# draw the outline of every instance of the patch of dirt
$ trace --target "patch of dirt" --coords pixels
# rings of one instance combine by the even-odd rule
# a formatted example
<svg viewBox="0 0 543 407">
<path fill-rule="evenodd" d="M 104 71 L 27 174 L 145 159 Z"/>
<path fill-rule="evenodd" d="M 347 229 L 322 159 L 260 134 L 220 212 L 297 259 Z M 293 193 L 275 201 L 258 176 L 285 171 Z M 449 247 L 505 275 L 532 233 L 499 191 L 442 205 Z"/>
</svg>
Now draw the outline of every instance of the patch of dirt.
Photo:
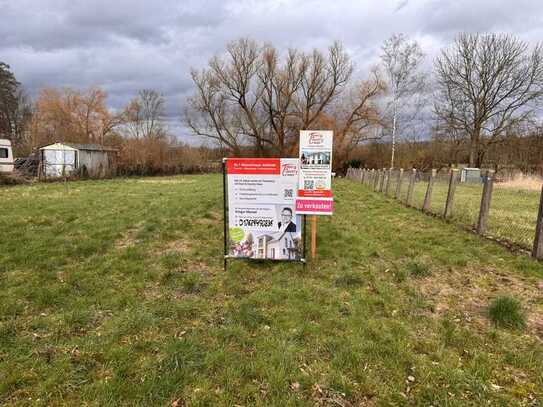
<svg viewBox="0 0 543 407">
<path fill-rule="evenodd" d="M 312 389 L 312 397 L 314 401 L 317 406 L 334 406 L 349 407 L 354 405 L 345 398 L 345 394 L 338 391 L 315 384 Z"/>
<path fill-rule="evenodd" d="M 192 248 L 192 241 L 183 239 L 177 239 L 179 240 L 174 240 L 161 244 L 153 249 L 153 255 L 159 255 L 172 252 L 181 253 L 188 253 Z"/>
<path fill-rule="evenodd" d="M 143 293 L 143 295 L 146 300 L 155 300 L 163 298 L 164 294 L 164 290 L 163 289 L 160 285 L 159 283 L 153 283 L 147 285 Z"/>
<path fill-rule="evenodd" d="M 468 266 L 460 270 L 440 271 L 427 278 L 416 280 L 416 287 L 428 298 L 434 302 L 433 315 L 440 317 L 449 312 L 458 319 L 476 323 L 482 327 L 490 323 L 486 317 L 486 310 L 491 300 L 502 293 L 510 294 L 521 301 L 527 313 L 527 331 L 543 339 L 543 291 L 540 287 L 541 282 L 537 282 L 497 270 L 488 266 Z"/>
<path fill-rule="evenodd" d="M 218 222 L 222 222 L 222 214 L 218 212 L 211 212 L 208 217 L 203 218 L 199 218 L 193 221 L 194 223 L 202 225 L 214 225 L 218 223 Z"/>
<path fill-rule="evenodd" d="M 117 250 L 121 250 L 130 247 L 134 246 L 136 242 L 136 236 L 143 226 L 143 221 L 126 230 L 123 234 L 123 236 L 115 241 L 114 246 Z"/>
</svg>

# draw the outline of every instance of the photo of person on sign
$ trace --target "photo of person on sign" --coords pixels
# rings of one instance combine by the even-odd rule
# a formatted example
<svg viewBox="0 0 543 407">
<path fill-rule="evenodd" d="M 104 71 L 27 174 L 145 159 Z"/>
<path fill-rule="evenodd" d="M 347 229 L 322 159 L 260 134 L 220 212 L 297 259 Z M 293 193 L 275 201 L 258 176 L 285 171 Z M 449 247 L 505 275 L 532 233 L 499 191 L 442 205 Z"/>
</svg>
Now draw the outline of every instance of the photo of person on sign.
<svg viewBox="0 0 543 407">
<path fill-rule="evenodd" d="M 281 220 L 278 224 L 279 230 L 283 232 L 290 232 L 295 233 L 296 231 L 296 224 L 292 221 L 293 217 L 293 210 L 289 207 L 284 207 L 281 211 Z"/>
</svg>

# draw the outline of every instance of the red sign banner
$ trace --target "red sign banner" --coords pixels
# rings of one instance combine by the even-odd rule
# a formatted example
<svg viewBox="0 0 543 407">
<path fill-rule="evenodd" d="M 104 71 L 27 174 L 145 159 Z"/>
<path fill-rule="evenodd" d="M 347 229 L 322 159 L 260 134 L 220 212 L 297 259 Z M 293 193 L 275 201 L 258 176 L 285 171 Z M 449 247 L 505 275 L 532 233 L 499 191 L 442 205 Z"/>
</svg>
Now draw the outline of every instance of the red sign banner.
<svg viewBox="0 0 543 407">
<path fill-rule="evenodd" d="M 239 159 L 233 158 L 227 160 L 227 174 L 242 174 L 265 175 L 281 175 L 281 160 L 273 158 L 247 158 Z"/>
</svg>

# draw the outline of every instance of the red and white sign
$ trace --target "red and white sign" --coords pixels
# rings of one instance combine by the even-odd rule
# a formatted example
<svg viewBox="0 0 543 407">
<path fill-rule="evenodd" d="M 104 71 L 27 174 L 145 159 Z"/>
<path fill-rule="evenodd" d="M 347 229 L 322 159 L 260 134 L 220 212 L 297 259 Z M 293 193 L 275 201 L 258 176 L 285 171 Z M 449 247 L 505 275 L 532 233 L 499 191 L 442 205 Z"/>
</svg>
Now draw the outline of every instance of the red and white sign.
<svg viewBox="0 0 543 407">
<path fill-rule="evenodd" d="M 297 199 L 296 204 L 296 209 L 297 213 L 327 214 L 331 214 L 333 211 L 333 199 L 305 199 Z"/>
<path fill-rule="evenodd" d="M 300 260 L 302 255 L 301 248 L 301 217 L 296 214 L 296 201 L 299 170 L 298 159 L 252 158 L 229 158 L 226 162 L 228 189 L 228 214 L 229 232 L 228 236 L 229 256 L 262 259 L 285 260 Z"/>
<path fill-rule="evenodd" d="M 333 214 L 333 196 L 331 188 L 332 153 L 333 147 L 333 131 L 328 131 L 310 130 L 310 131 L 300 131 L 300 147 L 299 151 L 300 165 L 300 170 L 296 208 L 298 214 L 329 215 Z"/>
<path fill-rule="evenodd" d="M 248 174 L 257 175 L 255 174 L 279 175 L 281 170 L 281 160 L 273 158 L 270 159 L 248 158 L 242 159 L 227 159 L 227 174 Z"/>
</svg>

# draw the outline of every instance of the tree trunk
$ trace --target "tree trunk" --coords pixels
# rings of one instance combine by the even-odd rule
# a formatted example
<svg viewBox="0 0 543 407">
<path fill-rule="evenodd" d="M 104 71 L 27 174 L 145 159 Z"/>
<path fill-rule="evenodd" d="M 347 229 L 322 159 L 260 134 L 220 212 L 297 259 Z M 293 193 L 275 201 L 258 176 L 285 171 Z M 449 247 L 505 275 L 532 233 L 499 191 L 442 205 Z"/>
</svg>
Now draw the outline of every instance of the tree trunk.
<svg viewBox="0 0 543 407">
<path fill-rule="evenodd" d="M 473 130 L 470 141 L 469 158 L 469 167 L 473 168 L 478 167 L 479 161 L 479 152 L 480 130 L 480 126 L 477 125 Z"/>
<path fill-rule="evenodd" d="M 396 135 L 396 129 L 397 109 L 397 103 L 394 99 L 393 116 L 392 139 L 391 154 L 391 161 L 390 168 L 394 168 L 395 153 Z"/>
</svg>

